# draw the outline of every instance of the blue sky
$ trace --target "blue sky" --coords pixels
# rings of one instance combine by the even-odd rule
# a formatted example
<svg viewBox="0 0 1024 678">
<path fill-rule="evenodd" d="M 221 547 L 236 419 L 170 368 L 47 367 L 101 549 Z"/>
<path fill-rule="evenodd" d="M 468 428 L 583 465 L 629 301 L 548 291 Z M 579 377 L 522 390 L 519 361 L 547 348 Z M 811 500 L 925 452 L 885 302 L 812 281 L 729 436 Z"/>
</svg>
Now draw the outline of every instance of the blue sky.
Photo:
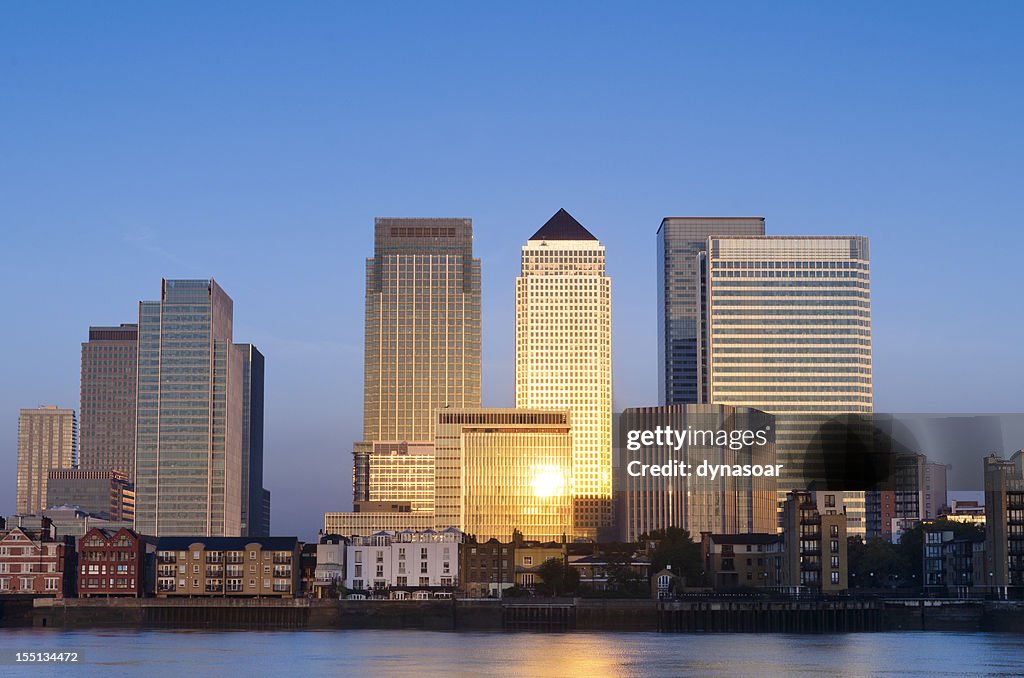
<svg viewBox="0 0 1024 678">
<path fill-rule="evenodd" d="M 1024 408 L 1021 192 L 1024 6 L 1017 3 L 813 3 L 641 4 L 331 3 L 106 4 L 10 2 L 0 8 L 0 308 L 0 514 L 14 511 L 17 409 L 45 403 L 78 408 L 79 348 L 89 325 L 134 321 L 139 300 L 158 298 L 160 278 L 215 277 L 235 300 L 235 339 L 256 343 L 267 357 L 267 485 L 273 491 L 274 532 L 313 536 L 325 511 L 350 507 L 351 441 L 360 436 L 363 260 L 372 253 L 373 216 L 466 216 L 474 218 L 476 252 L 483 262 L 484 404 L 513 404 L 513 300 L 520 245 L 559 207 L 565 207 L 606 244 L 613 285 L 615 407 L 656 403 L 654 233 L 665 215 L 763 215 L 772 234 L 863 234 L 871 237 L 876 407 L 882 411 L 1019 412 Z"/>
</svg>

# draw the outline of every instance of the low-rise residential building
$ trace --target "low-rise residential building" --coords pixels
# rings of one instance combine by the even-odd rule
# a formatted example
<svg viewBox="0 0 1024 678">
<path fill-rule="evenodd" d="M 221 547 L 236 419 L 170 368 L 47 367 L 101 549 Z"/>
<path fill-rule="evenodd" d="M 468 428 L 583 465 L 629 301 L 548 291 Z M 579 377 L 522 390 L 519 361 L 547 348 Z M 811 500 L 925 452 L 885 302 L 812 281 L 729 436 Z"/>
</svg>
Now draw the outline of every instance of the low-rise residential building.
<svg viewBox="0 0 1024 678">
<path fill-rule="evenodd" d="M 312 595 L 317 598 L 336 596 L 344 584 L 345 574 L 345 558 L 348 541 L 344 536 L 329 534 L 321 536 L 319 542 L 316 546 L 316 568 L 314 574 Z"/>
<path fill-rule="evenodd" d="M 550 559 L 558 559 L 564 563 L 566 558 L 566 545 L 554 542 L 541 543 L 528 541 L 516 544 L 514 553 L 515 581 L 516 586 L 529 590 L 533 590 L 537 583 L 540 583 L 540 577 L 538 573 L 540 566 Z"/>
<path fill-rule="evenodd" d="M 845 511 L 832 514 L 820 512 L 813 492 L 794 491 L 787 494 L 784 510 L 784 537 L 785 565 L 783 573 L 786 588 L 797 593 L 833 594 L 848 590 L 847 531 Z"/>
<path fill-rule="evenodd" d="M 784 540 L 781 535 L 761 533 L 743 534 L 715 534 L 704 532 L 701 536 L 701 546 L 705 573 L 710 584 L 717 592 L 749 587 L 782 590 L 785 586 L 784 563 L 785 559 Z"/>
<path fill-rule="evenodd" d="M 294 537 L 178 537 L 159 537 L 156 547 L 156 594 L 160 597 L 268 597 L 291 598 L 300 595 L 300 542 Z"/>
<path fill-rule="evenodd" d="M 432 530 L 389 532 L 382 531 L 367 537 L 353 537 L 346 549 L 345 587 L 356 594 L 397 599 L 419 599 L 437 597 L 451 597 L 459 581 L 459 546 L 464 540 L 464 534 L 454 527 L 439 531 Z"/>
<path fill-rule="evenodd" d="M 986 584 L 993 593 L 1003 598 L 1024 599 L 1024 450 L 1019 450 L 1006 460 L 992 454 L 984 459 L 984 475 L 986 530 Z"/>
<path fill-rule="evenodd" d="M 462 595 L 473 598 L 484 597 L 500 598 L 505 590 L 515 586 L 515 573 L 514 564 L 515 542 L 502 542 L 495 538 L 478 543 L 475 538 L 460 545 L 460 580 L 459 589 Z"/>
<path fill-rule="evenodd" d="M 960 597 L 968 597 L 985 585 L 985 543 L 984 536 L 956 537 L 953 531 L 940 524 L 924 523 L 923 528 L 923 561 L 924 589 L 926 593 L 943 596 Z"/>
<path fill-rule="evenodd" d="M 156 552 L 154 540 L 143 537 L 126 527 L 115 531 L 92 527 L 78 542 L 78 597 L 118 596 L 143 597 L 147 592 L 149 556 Z"/>
<path fill-rule="evenodd" d="M 73 596 L 75 591 L 75 559 L 74 540 L 70 537 L 58 537 L 52 522 L 45 518 L 16 516 L 2 522 L 0 526 L 0 595 L 34 595 L 61 598 Z"/>
<path fill-rule="evenodd" d="M 599 551 L 591 554 L 567 556 L 567 565 L 578 574 L 579 587 L 593 591 L 604 591 L 613 589 L 624 584 L 625 578 L 637 583 L 642 582 L 645 589 L 650 576 L 651 561 L 644 556 L 632 554 L 622 557 L 611 557 L 607 554 Z"/>
</svg>

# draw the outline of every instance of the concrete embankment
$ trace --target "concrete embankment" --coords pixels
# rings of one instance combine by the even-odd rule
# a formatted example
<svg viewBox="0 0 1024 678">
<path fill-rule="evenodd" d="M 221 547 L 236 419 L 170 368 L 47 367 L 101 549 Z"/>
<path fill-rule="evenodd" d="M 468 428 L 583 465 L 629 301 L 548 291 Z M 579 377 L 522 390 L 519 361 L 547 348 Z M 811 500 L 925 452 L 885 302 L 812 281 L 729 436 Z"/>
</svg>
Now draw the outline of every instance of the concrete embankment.
<svg viewBox="0 0 1024 678">
<path fill-rule="evenodd" d="M 358 629 L 610 631 L 840 633 L 858 631 L 1024 631 L 1024 603 L 903 599 L 888 600 L 774 601 L 759 599 L 703 599 L 657 602 L 648 600 L 570 599 L 441 600 L 421 601 L 347 601 L 294 599 L 227 599 L 207 598 L 77 599 L 57 600 L 43 598 L 33 601 L 6 601 L 0 609 L 0 624 L 88 628 L 99 627 L 155 627 L 269 629 Z"/>
</svg>

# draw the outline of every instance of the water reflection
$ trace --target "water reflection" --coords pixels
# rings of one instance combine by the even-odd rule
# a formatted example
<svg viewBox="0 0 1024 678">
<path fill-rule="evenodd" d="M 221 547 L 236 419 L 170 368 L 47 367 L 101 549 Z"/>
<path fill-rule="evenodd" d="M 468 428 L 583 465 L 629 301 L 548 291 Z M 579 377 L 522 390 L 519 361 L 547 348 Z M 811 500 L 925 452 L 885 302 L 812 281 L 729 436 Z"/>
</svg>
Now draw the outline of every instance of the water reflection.
<svg viewBox="0 0 1024 678">
<path fill-rule="evenodd" d="M 145 675 L 149 676 L 220 675 L 375 676 L 425 678 L 435 676 L 581 676 L 588 678 L 631 676 L 727 676 L 764 678 L 774 676 L 1019 676 L 1024 674 L 1024 639 L 1018 635 L 923 633 L 886 633 L 821 636 L 730 634 L 572 633 L 562 634 L 516 633 L 458 633 L 407 631 L 333 631 L 243 632 L 17 629 L 0 631 L 0 657 L 6 661 L 13 651 L 76 651 L 82 654 L 81 675 Z M 68 667 L 6 664 L 0 666 L 0 675 L 67 675 Z"/>
</svg>

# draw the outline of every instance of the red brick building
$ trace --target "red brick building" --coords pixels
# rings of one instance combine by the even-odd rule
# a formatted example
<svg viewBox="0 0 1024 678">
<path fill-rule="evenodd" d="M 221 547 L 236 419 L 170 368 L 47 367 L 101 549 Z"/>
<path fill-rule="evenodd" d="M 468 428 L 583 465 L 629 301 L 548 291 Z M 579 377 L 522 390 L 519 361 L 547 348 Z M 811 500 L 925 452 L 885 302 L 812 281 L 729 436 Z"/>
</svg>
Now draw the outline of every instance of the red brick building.
<svg viewBox="0 0 1024 678">
<path fill-rule="evenodd" d="M 22 519 L 14 518 L 6 528 L 0 521 L 0 595 L 41 595 L 59 598 L 74 596 L 75 553 L 72 538 L 57 539 L 55 531 L 49 519 L 29 518 Z"/>
<path fill-rule="evenodd" d="M 146 590 L 146 561 L 147 541 L 132 530 L 124 527 L 116 531 L 92 527 L 79 541 L 78 556 L 78 597 L 111 596 L 123 596 L 142 597 Z"/>
</svg>

